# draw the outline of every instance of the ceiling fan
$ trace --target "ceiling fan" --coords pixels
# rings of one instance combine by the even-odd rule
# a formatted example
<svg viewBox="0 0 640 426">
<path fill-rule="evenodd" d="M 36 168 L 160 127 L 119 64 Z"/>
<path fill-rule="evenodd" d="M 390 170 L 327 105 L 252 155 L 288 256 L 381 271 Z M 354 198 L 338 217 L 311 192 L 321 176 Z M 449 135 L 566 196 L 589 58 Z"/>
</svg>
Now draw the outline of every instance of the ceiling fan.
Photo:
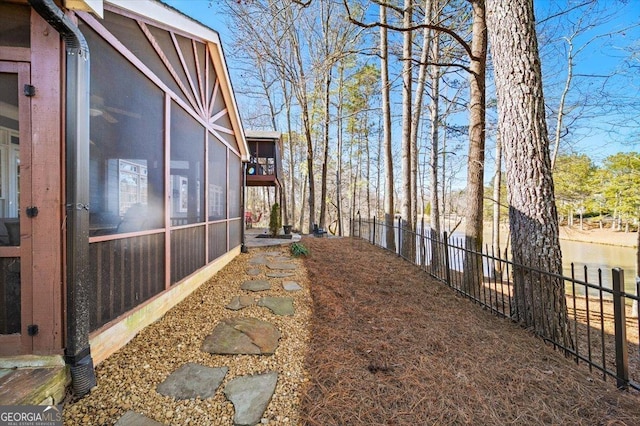
<svg viewBox="0 0 640 426">
<path fill-rule="evenodd" d="M 118 121 L 114 115 L 122 115 L 138 119 L 142 118 L 140 114 L 128 111 L 118 108 L 114 107 L 106 106 L 103 98 L 97 95 L 91 95 L 91 99 L 90 114 L 91 117 L 101 117 L 105 119 L 108 123 L 113 124 L 117 123 Z"/>
</svg>

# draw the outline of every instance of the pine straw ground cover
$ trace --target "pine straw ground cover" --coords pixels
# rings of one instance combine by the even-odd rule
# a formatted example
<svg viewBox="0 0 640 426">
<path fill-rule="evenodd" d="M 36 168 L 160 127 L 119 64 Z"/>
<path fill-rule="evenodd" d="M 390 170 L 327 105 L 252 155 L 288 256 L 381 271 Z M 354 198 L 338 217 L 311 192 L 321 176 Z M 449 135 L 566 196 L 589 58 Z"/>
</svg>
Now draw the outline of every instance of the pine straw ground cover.
<svg viewBox="0 0 640 426">
<path fill-rule="evenodd" d="M 636 392 L 619 392 L 612 381 L 604 382 L 547 345 L 511 321 L 498 318 L 456 294 L 407 262 L 362 240 L 305 238 L 304 242 L 312 254 L 305 260 L 313 301 L 310 346 L 305 362 L 310 381 L 303 395 L 301 418 L 306 425 L 402 425 L 469 424 L 478 425 L 531 424 L 640 425 L 640 397 Z"/>
</svg>

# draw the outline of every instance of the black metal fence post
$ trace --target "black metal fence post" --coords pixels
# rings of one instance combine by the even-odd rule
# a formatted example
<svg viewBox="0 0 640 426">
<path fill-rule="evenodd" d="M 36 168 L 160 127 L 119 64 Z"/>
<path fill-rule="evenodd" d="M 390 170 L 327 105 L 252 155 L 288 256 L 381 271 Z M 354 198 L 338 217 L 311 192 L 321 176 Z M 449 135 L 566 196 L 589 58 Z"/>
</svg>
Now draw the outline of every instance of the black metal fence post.
<svg viewBox="0 0 640 426">
<path fill-rule="evenodd" d="M 615 268 L 612 270 L 613 286 L 613 296 L 615 331 L 616 370 L 617 382 L 618 389 L 628 389 L 629 380 L 628 352 L 626 334 L 626 316 L 624 299 L 623 295 L 624 289 L 624 271 L 620 268 Z"/>
<path fill-rule="evenodd" d="M 398 251 L 397 255 L 399 256 L 403 256 L 401 255 L 402 251 L 402 220 L 399 216 L 398 221 Z"/>
<path fill-rule="evenodd" d="M 446 282 L 448 286 L 452 286 L 450 274 L 450 264 L 449 253 L 448 240 L 448 236 L 447 232 L 443 232 L 443 246 L 444 250 L 445 266 L 445 270 Z"/>
<path fill-rule="evenodd" d="M 375 247 L 376 243 L 376 219 L 374 215 L 373 220 L 373 232 L 372 243 Z"/>
<path fill-rule="evenodd" d="M 426 260 L 425 261 L 426 255 L 425 241 L 424 228 L 424 214 L 421 219 L 420 232 L 420 266 L 422 270 L 425 266 Z"/>
</svg>

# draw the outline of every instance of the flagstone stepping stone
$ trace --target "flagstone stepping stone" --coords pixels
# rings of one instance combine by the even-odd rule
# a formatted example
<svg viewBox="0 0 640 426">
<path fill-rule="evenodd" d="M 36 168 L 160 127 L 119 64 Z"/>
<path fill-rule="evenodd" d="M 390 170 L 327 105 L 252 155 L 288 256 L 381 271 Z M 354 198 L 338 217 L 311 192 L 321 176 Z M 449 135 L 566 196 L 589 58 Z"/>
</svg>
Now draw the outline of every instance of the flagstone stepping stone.
<svg viewBox="0 0 640 426">
<path fill-rule="evenodd" d="M 163 395 L 182 400 L 199 398 L 203 399 L 212 398 L 228 371 L 228 367 L 223 367 L 213 368 L 193 363 L 186 363 L 167 377 L 164 382 L 160 383 L 157 387 L 157 392 Z"/>
<path fill-rule="evenodd" d="M 285 256 L 279 256 L 271 259 L 272 262 L 287 262 L 291 260 L 291 257 Z"/>
<path fill-rule="evenodd" d="M 296 275 L 295 274 L 291 272 L 269 272 L 265 274 L 267 275 L 266 276 L 270 278 L 283 278 L 288 277 Z"/>
<path fill-rule="evenodd" d="M 252 305 L 255 303 L 255 299 L 250 296 L 234 296 L 228 305 L 224 306 L 228 309 L 233 310 L 239 310 Z"/>
<path fill-rule="evenodd" d="M 270 262 L 272 260 L 265 258 L 267 257 L 260 256 L 259 257 L 255 257 L 249 260 L 248 263 L 252 265 L 264 265 Z"/>
<path fill-rule="evenodd" d="M 294 270 L 296 269 L 296 265 L 292 263 L 287 263 L 282 262 L 278 263 L 268 263 L 267 266 L 269 269 L 276 270 Z"/>
<path fill-rule="evenodd" d="M 264 256 L 272 257 L 281 256 L 282 253 L 278 251 L 269 251 L 271 252 L 266 252 L 265 251 Z"/>
<path fill-rule="evenodd" d="M 286 316 L 293 315 L 294 313 L 293 299 L 289 297 L 262 297 L 258 302 L 258 306 L 266 307 L 271 310 L 274 314 L 282 316 Z"/>
<path fill-rule="evenodd" d="M 224 354 L 228 355 L 239 354 L 273 354 L 278 346 L 279 340 L 281 333 L 275 326 L 268 322 L 249 317 L 250 318 L 227 318 L 218 323 L 211 334 L 205 338 L 201 349 L 206 352 L 213 354 Z"/>
<path fill-rule="evenodd" d="M 277 382 L 277 372 L 269 372 L 264 374 L 248 376 L 241 376 L 232 380 L 225 386 L 224 393 L 228 400 L 232 402 L 235 411 L 234 418 L 234 425 L 243 426 L 255 425 L 260 422 L 263 415 L 274 393 Z"/>
<path fill-rule="evenodd" d="M 246 281 L 241 285 L 241 289 L 255 292 L 260 291 L 268 290 L 271 288 L 271 284 L 266 280 L 255 280 L 251 281 Z"/>
<path fill-rule="evenodd" d="M 260 269 L 256 268 L 251 268 L 246 271 L 246 273 L 250 276 L 255 276 L 260 275 L 262 271 Z"/>
<path fill-rule="evenodd" d="M 286 281 L 281 285 L 283 285 L 283 289 L 290 292 L 302 290 L 302 288 L 297 282 L 291 281 Z"/>
<path fill-rule="evenodd" d="M 151 419 L 141 414 L 137 413 L 133 411 L 128 411 L 114 424 L 117 426 L 164 426 L 164 424 Z"/>
</svg>

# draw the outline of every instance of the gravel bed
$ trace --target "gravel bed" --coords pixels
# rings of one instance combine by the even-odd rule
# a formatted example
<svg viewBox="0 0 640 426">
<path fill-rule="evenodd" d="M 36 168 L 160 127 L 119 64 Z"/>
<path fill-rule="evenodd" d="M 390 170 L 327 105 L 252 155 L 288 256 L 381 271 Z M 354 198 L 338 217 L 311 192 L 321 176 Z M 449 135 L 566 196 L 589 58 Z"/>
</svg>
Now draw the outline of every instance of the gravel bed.
<svg viewBox="0 0 640 426">
<path fill-rule="evenodd" d="M 233 425 L 233 406 L 221 392 L 229 381 L 238 376 L 276 371 L 278 375 L 276 390 L 262 420 L 261 424 L 299 424 L 299 398 L 303 388 L 309 380 L 304 367 L 304 359 L 309 339 L 309 323 L 311 315 L 311 299 L 306 271 L 301 260 L 291 259 L 298 267 L 293 276 L 284 278 L 271 278 L 272 288 L 257 294 L 240 290 L 242 282 L 253 278 L 246 273 L 247 269 L 258 268 L 263 272 L 257 278 L 266 279 L 267 266 L 248 264 L 249 259 L 267 253 L 279 252 L 282 256 L 288 256 L 288 247 L 251 249 L 249 254 L 241 254 L 211 279 L 159 320 L 142 331 L 123 348 L 99 365 L 96 369 L 98 385 L 90 394 L 80 400 L 67 403 L 64 407 L 64 425 L 112 425 L 129 409 L 162 423 L 180 425 Z M 199 350 L 203 341 L 221 319 L 237 316 L 258 318 L 273 323 L 281 332 L 280 345 L 273 356 L 238 355 L 232 356 L 212 355 Z M 176 400 L 156 393 L 156 388 L 166 377 L 188 361 L 211 367 L 228 367 L 229 371 L 214 397 L 209 399 Z M 295 312 L 294 316 L 276 316 L 265 307 L 251 306 L 238 311 L 232 311 L 225 308 L 232 296 L 247 295 L 258 298 L 264 296 L 288 296 L 294 299 Z M 303 289 L 295 292 L 285 292 L 282 288 L 282 281 L 297 281 Z"/>
</svg>

